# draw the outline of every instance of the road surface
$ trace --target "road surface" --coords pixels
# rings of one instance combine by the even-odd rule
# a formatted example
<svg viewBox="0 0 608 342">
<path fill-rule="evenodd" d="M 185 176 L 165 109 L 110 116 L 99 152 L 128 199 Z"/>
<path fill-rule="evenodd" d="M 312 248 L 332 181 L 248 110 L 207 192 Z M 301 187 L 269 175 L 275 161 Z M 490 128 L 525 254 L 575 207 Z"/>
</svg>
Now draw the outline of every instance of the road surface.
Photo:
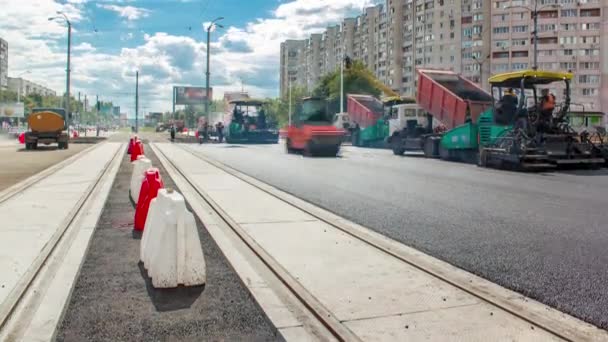
<svg viewBox="0 0 608 342">
<path fill-rule="evenodd" d="M 196 145 L 198 151 L 245 173 L 429 254 L 603 328 L 608 328 L 608 292 L 604 290 L 608 280 L 608 190 L 608 170 L 558 172 L 548 173 L 519 173 L 479 168 L 473 165 L 446 162 L 415 157 L 398 157 L 386 150 L 362 149 L 344 146 L 340 158 L 310 158 L 286 154 L 282 145 Z"/>
</svg>

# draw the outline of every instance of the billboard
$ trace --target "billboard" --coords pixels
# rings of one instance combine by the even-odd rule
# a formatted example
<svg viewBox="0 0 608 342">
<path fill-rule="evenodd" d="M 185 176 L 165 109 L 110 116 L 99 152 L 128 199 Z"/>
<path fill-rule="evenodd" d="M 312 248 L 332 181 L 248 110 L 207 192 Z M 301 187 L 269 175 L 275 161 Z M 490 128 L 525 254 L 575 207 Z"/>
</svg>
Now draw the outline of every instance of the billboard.
<svg viewBox="0 0 608 342">
<path fill-rule="evenodd" d="M 24 104 L 21 102 L 0 102 L 0 117 L 17 118 L 23 118 L 24 116 Z"/>
<path fill-rule="evenodd" d="M 174 86 L 175 96 L 175 105 L 192 105 L 203 104 L 206 98 L 206 87 L 181 86 Z M 212 88 L 209 88 L 209 96 L 212 100 Z"/>
</svg>

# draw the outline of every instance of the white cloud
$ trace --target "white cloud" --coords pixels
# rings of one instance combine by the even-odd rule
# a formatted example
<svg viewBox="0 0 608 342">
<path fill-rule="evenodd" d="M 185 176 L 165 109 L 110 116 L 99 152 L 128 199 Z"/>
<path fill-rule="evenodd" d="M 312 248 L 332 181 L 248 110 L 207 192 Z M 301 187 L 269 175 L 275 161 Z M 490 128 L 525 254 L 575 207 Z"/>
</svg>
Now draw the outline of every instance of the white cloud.
<svg viewBox="0 0 608 342">
<path fill-rule="evenodd" d="M 130 21 L 136 20 L 145 17 L 149 15 L 151 11 L 147 9 L 138 7 L 130 6 L 124 6 L 104 4 L 98 4 L 97 7 L 116 12 L 119 16 L 125 18 Z"/>
<path fill-rule="evenodd" d="M 140 101 L 152 111 L 171 110 L 171 87 L 177 84 L 204 85 L 206 44 L 203 39 L 158 32 L 145 35 L 143 44 L 132 48 L 124 48 L 117 52 L 108 53 L 95 46 L 95 40 L 73 46 L 72 71 L 72 93 L 88 94 L 90 98 L 98 93 L 103 100 L 112 100 L 132 115 L 134 100 L 135 70 L 140 70 Z M 326 26 L 339 23 L 343 17 L 358 14 L 364 6 L 371 4 L 372 0 L 334 0 L 330 2 L 321 0 L 296 0 L 279 4 L 268 18 L 254 20 L 241 27 L 229 27 L 217 30 L 211 34 L 215 41 L 211 45 L 211 82 L 216 98 L 221 98 L 224 91 L 241 90 L 241 78 L 245 88 L 257 97 L 278 95 L 278 76 L 280 43 L 286 39 L 302 39 L 315 32 L 321 32 Z M 26 1 L 20 0 L 1 0 L 3 9 L 0 13 L 0 31 L 9 44 L 9 74 L 14 75 L 27 70 L 33 71 L 27 78 L 62 92 L 65 83 L 65 48 L 66 28 L 64 22 L 47 20 L 50 12 L 63 11 L 77 27 L 79 22 L 87 21 L 84 1 L 76 0 L 61 3 L 51 0 Z M 127 20 L 132 21 L 151 14 L 149 10 L 130 6 L 117 6 L 118 0 L 108 0 L 101 3 L 95 1 L 95 6 L 107 6 Z M 119 40 L 129 41 L 135 38 L 131 32 L 125 32 L 120 35 Z M 74 35 L 80 43 L 85 35 L 74 31 Z"/>
<path fill-rule="evenodd" d="M 97 50 L 91 44 L 87 42 L 83 42 L 83 43 L 77 45 L 72 48 L 73 51 L 78 51 L 89 52 Z"/>
</svg>

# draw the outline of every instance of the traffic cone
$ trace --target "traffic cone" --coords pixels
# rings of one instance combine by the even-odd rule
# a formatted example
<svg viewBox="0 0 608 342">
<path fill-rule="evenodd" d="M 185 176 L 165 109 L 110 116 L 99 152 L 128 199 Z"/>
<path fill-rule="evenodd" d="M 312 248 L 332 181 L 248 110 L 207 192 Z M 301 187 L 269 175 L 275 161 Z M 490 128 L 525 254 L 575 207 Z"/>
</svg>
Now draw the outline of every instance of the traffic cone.
<svg viewBox="0 0 608 342">
<path fill-rule="evenodd" d="M 132 137 L 131 136 L 128 147 L 127 154 L 131 154 L 133 148 L 134 142 L 134 138 Z"/>
<path fill-rule="evenodd" d="M 131 162 L 135 161 L 139 155 L 143 155 L 142 147 L 143 145 L 139 143 L 135 142 L 131 151 Z"/>
<path fill-rule="evenodd" d="M 142 183 L 136 209 L 134 223 L 134 230 L 143 231 L 145 226 L 146 219 L 151 201 L 157 196 L 159 189 L 164 188 L 164 185 L 161 178 L 159 170 L 156 168 L 151 168 L 146 171 L 145 177 Z"/>
</svg>

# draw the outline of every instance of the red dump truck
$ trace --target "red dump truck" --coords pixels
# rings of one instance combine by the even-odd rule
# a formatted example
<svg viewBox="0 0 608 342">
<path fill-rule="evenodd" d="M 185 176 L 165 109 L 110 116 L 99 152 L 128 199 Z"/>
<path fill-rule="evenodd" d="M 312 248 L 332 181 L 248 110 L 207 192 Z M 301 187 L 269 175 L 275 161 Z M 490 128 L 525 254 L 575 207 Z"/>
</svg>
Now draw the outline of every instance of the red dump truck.
<svg viewBox="0 0 608 342">
<path fill-rule="evenodd" d="M 474 83 L 452 71 L 429 69 L 418 69 L 417 104 L 428 114 L 427 124 L 423 127 L 419 125 L 417 120 L 409 120 L 402 130 L 394 132 L 388 140 L 395 155 L 401 155 L 408 151 L 423 151 L 426 157 L 440 157 L 440 141 L 444 133 L 468 122 L 476 122 L 481 113 L 492 106 L 493 100 L 492 96 Z M 440 129 L 433 129 L 433 119 L 441 122 Z"/>
</svg>

